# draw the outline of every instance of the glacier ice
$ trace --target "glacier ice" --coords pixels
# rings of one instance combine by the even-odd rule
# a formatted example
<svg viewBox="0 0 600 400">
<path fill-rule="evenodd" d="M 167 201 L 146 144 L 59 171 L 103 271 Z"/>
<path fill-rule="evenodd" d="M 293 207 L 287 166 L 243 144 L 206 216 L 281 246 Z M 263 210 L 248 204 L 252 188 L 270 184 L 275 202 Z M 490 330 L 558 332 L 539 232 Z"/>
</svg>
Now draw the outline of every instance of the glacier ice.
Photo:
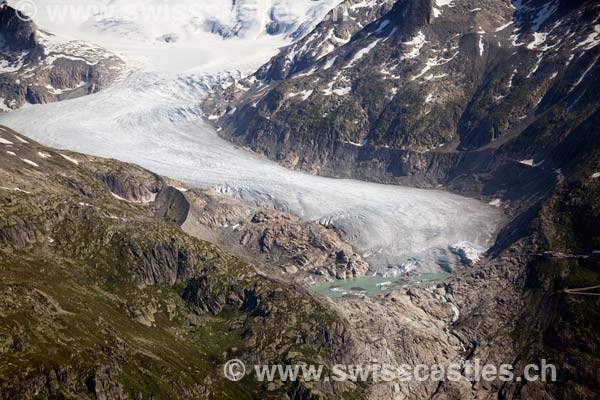
<svg viewBox="0 0 600 400">
<path fill-rule="evenodd" d="M 176 26 L 165 24 L 144 25 L 138 20 L 129 21 L 120 17 L 109 24 L 102 14 L 95 20 L 86 19 L 72 24 L 59 23 L 42 12 L 38 20 L 41 27 L 58 33 L 92 41 L 122 55 L 130 68 L 114 85 L 96 94 L 58 103 L 31 106 L 0 116 L 0 122 L 46 145 L 136 163 L 160 174 L 239 198 L 256 205 L 292 212 L 308 220 L 335 227 L 378 271 L 392 273 L 412 270 L 435 271 L 453 255 L 449 246 L 467 242 L 476 247 L 488 247 L 503 217 L 499 209 L 475 200 L 436 190 L 424 190 L 356 181 L 325 178 L 289 170 L 222 139 L 204 119 L 198 104 L 212 86 L 252 71 L 277 52 L 279 47 L 292 42 L 298 29 L 308 29 L 340 0 L 293 0 L 294 26 L 277 35 L 250 31 L 228 40 L 214 34 L 187 32 L 186 25 Z M 124 0 L 94 0 L 88 3 L 125 5 Z M 175 43 L 144 40 L 170 34 Z M 290 0 L 266 0 L 260 4 L 288 4 Z M 54 0 L 40 0 L 37 4 L 42 9 Z M 205 0 L 207 5 L 223 4 L 222 0 Z M 64 4 L 82 4 L 77 0 L 60 0 Z M 254 16 L 264 27 L 263 12 Z M 177 4 L 187 4 L 193 0 L 176 0 Z M 217 20 L 225 21 L 223 14 Z"/>
<path fill-rule="evenodd" d="M 161 174 L 206 188 L 211 188 L 254 204 L 292 212 L 310 221 L 322 221 L 337 228 L 374 266 L 384 269 L 391 265 L 401 267 L 417 260 L 421 270 L 433 270 L 440 251 L 455 243 L 470 242 L 483 246 L 489 245 L 501 219 L 499 210 L 481 202 L 436 190 L 425 190 L 348 180 L 325 178 L 288 170 L 258 155 L 238 147 L 220 138 L 212 127 L 203 121 L 197 100 L 207 92 L 206 76 L 186 76 L 172 77 L 153 72 L 133 71 L 112 87 L 93 95 L 58 103 L 31 106 L 0 117 L 0 124 L 9 126 L 47 145 L 135 163 Z"/>
</svg>

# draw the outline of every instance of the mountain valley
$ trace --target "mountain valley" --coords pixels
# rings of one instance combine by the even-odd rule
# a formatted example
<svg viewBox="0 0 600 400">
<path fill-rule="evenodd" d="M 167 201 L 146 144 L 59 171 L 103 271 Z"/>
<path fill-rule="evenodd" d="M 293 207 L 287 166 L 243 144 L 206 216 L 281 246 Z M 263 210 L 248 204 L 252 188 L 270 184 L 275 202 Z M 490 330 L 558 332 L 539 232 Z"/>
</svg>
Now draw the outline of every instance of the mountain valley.
<svg viewBox="0 0 600 400">
<path fill-rule="evenodd" d="M 600 114 L 599 110 L 600 4 L 597 0 L 236 0 L 227 5 L 209 0 L 200 7 L 193 1 L 64 1 L 62 7 L 85 7 L 68 24 L 54 13 L 54 0 L 39 0 L 32 20 L 23 20 L 11 3 L 0 8 L 0 381 L 0 399 L 393 399 L 594 399 L 600 397 L 600 296 Z M 407 366 L 460 364 L 461 379 L 262 382 L 249 375 L 235 382 L 223 375 L 224 364 L 234 358 L 250 364 L 321 365 L 330 373 L 335 364 Z M 504 382 L 467 378 L 470 362 L 513 366 L 517 379 Z M 557 380 L 548 382 L 521 380 L 528 365 L 543 360 L 556 366 Z"/>
</svg>

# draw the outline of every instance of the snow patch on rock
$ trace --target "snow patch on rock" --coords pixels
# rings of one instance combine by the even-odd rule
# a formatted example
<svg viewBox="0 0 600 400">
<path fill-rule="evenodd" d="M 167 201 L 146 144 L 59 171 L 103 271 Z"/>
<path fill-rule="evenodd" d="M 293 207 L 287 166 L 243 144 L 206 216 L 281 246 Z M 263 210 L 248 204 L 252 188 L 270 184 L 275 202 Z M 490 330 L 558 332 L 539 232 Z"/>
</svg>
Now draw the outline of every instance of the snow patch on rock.
<svg viewBox="0 0 600 400">
<path fill-rule="evenodd" d="M 401 60 L 413 59 L 419 56 L 422 48 L 426 42 L 426 36 L 420 30 L 415 37 L 409 41 L 402 44 L 412 50 L 405 52 L 402 56 Z"/>
<path fill-rule="evenodd" d="M 79 161 L 73 158 L 63 154 L 59 153 L 63 158 L 76 165 L 79 165 Z"/>
<path fill-rule="evenodd" d="M 35 167 L 39 167 L 40 166 L 36 163 L 28 159 L 24 159 L 22 158 L 21 160 L 26 163 L 30 165 Z"/>
</svg>

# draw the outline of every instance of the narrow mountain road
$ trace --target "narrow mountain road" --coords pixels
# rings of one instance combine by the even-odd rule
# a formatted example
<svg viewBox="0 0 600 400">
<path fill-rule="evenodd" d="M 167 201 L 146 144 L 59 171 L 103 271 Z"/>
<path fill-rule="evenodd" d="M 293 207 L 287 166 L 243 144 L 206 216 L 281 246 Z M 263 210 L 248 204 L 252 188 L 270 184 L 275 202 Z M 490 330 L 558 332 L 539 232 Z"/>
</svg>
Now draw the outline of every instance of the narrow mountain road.
<svg viewBox="0 0 600 400">
<path fill-rule="evenodd" d="M 587 293 L 588 291 L 593 290 L 600 290 L 600 286 L 592 286 L 588 287 L 573 289 L 566 289 L 563 291 L 567 294 L 579 295 L 596 296 L 600 296 L 600 292 L 598 293 Z"/>
</svg>

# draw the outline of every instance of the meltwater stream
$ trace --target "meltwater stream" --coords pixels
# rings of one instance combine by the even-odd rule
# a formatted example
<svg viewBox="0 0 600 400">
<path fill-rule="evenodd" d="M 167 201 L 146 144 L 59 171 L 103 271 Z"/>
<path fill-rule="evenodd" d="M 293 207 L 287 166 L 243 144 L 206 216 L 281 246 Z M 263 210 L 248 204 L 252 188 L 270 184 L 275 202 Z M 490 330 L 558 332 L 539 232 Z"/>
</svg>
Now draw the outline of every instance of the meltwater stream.
<svg viewBox="0 0 600 400">
<path fill-rule="evenodd" d="M 377 271 L 387 271 L 389 266 L 409 269 L 414 266 L 419 271 L 436 271 L 438 262 L 447 258 L 449 246 L 460 242 L 470 242 L 484 248 L 490 245 L 501 219 L 499 210 L 475 200 L 443 192 L 320 177 L 289 170 L 221 139 L 212 127 L 203 122 L 198 104 L 206 90 L 207 78 L 201 75 L 184 75 L 176 76 L 139 70 L 129 72 L 122 80 L 100 93 L 59 103 L 31 106 L 0 117 L 0 122 L 46 145 L 135 163 L 155 172 L 204 188 L 212 188 L 260 206 L 272 207 L 294 213 L 310 221 L 319 221 L 335 226 Z"/>
</svg>

